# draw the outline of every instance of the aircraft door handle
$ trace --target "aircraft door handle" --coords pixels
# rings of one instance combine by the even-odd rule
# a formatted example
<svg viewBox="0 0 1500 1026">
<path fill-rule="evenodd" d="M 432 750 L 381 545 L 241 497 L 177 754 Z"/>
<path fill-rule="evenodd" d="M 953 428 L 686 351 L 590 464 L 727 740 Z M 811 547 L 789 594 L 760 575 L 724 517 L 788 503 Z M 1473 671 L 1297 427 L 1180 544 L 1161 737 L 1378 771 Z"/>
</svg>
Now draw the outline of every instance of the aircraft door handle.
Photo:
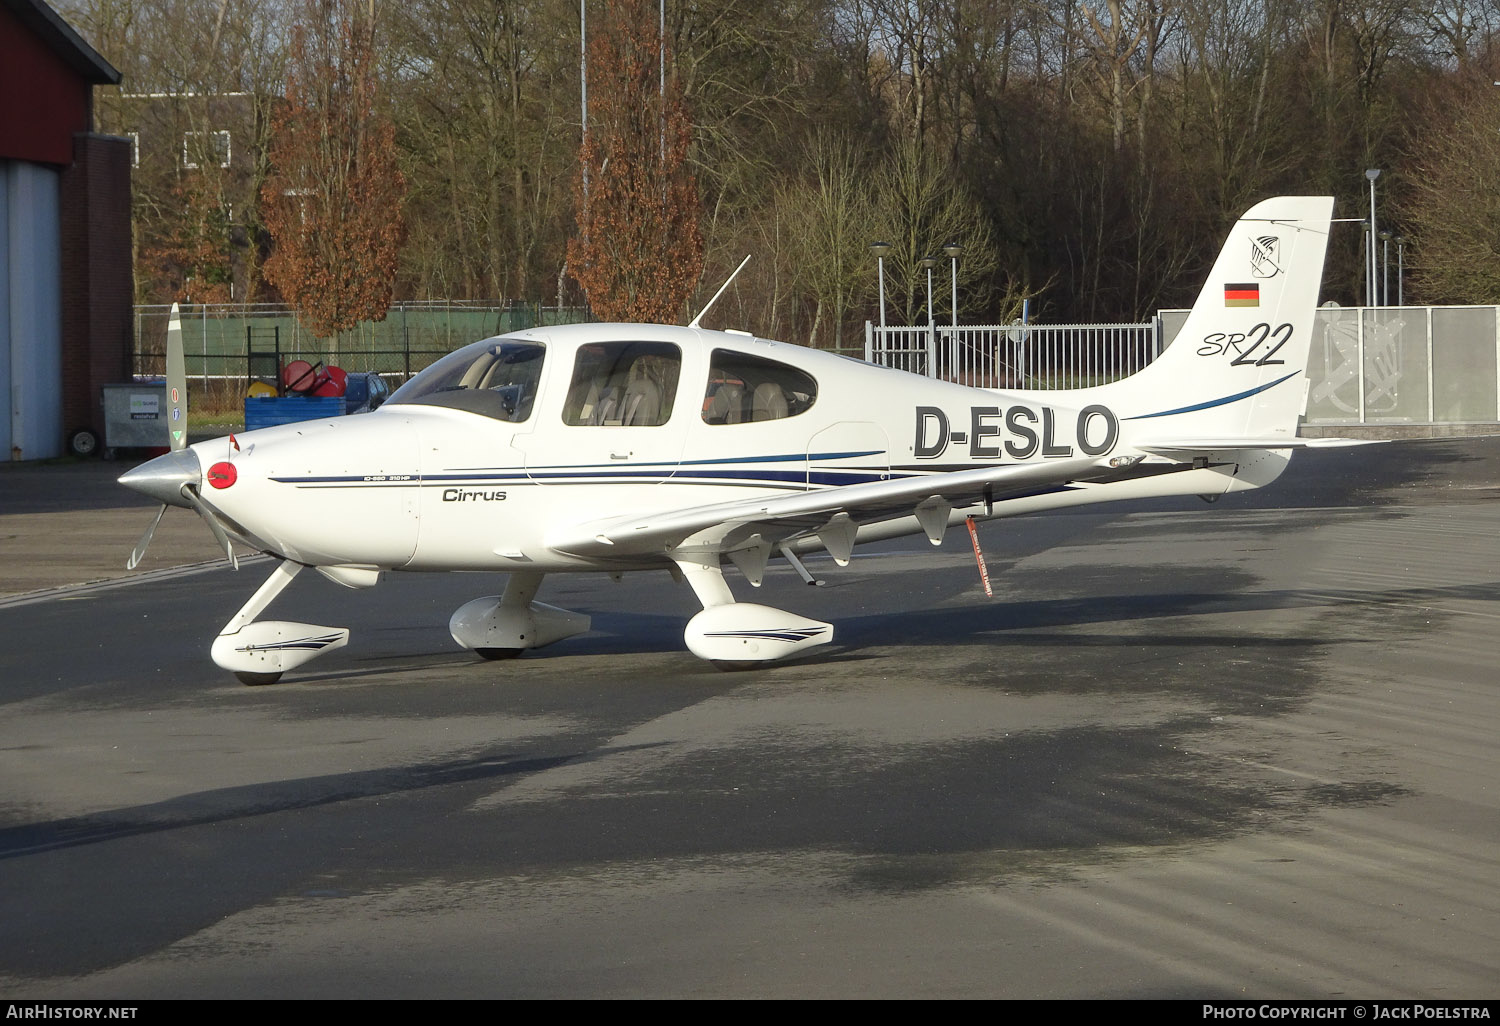
<svg viewBox="0 0 1500 1026">
<path fill-rule="evenodd" d="M 613 460 L 628 460 L 632 454 L 631 452 L 611 452 L 610 457 Z"/>
</svg>

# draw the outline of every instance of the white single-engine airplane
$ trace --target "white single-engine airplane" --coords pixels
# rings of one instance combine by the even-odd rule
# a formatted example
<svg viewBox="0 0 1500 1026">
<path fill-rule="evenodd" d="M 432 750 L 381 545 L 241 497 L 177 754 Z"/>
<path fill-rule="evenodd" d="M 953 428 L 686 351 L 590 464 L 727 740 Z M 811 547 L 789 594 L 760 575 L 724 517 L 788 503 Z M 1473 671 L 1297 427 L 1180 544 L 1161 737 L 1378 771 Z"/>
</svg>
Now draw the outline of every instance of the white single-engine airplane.
<svg viewBox="0 0 1500 1026">
<path fill-rule="evenodd" d="M 233 539 L 279 560 L 269 579 L 225 626 L 211 647 L 214 661 L 249 684 L 263 684 L 348 640 L 348 629 L 256 619 L 305 566 L 353 589 L 373 586 L 385 571 L 491 571 L 509 574 L 503 595 L 475 599 L 454 612 L 449 626 L 456 643 L 493 660 L 587 631 L 589 618 L 534 601 L 547 573 L 669 570 L 687 581 L 704 607 L 685 627 L 687 648 L 717 665 L 737 668 L 790 656 L 833 639 L 833 625 L 764 605 L 737 601 L 724 576 L 726 562 L 759 587 L 769 558 L 778 554 L 811 583 L 800 554 L 823 549 L 845 566 L 856 543 L 922 532 L 936 545 L 951 525 L 1121 499 L 1183 495 L 1213 497 L 1274 482 L 1303 441 L 1295 436 L 1307 389 L 1305 372 L 1333 205 L 1328 197 L 1280 197 L 1257 204 L 1236 223 L 1175 343 L 1145 370 L 1109 385 L 1066 391 L 996 391 L 943 382 L 742 333 L 658 325 L 604 323 L 535 328 L 475 342 L 418 373 L 371 414 L 263 428 L 229 439 L 183 445 L 123 475 L 120 482 L 165 504 L 131 558 L 138 563 L 167 504 L 196 509 L 234 562 Z"/>
</svg>

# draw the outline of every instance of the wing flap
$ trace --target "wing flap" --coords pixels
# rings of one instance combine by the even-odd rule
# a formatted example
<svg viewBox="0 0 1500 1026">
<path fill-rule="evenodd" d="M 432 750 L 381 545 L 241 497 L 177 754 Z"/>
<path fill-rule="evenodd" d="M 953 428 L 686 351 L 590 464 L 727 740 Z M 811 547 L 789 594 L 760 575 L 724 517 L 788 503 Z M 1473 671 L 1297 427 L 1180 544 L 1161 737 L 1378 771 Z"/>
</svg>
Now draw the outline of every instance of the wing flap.
<svg viewBox="0 0 1500 1026">
<path fill-rule="evenodd" d="M 1142 442 L 1135 445 L 1141 451 L 1173 458 L 1217 452 L 1221 453 L 1258 450 L 1292 450 L 1314 448 L 1332 448 L 1371 444 L 1384 440 L 1339 438 L 1217 438 L 1213 439 L 1174 439 L 1157 442 Z"/>
</svg>

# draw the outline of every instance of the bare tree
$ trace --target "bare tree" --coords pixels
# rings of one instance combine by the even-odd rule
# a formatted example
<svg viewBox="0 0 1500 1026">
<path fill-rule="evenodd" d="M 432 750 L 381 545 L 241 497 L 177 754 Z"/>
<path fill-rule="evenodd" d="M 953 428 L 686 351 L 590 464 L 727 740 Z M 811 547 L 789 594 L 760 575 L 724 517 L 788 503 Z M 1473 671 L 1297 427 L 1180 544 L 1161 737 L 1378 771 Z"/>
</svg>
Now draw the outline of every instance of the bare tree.
<svg viewBox="0 0 1500 1026">
<path fill-rule="evenodd" d="M 820 329 L 826 319 L 831 325 L 833 346 L 840 349 L 845 343 L 844 330 L 852 308 L 869 296 L 873 280 L 868 247 L 874 240 L 874 200 L 866 183 L 866 166 L 853 136 L 826 131 L 816 136 L 804 149 L 805 175 L 782 186 L 775 205 L 794 227 L 796 259 L 800 291 L 812 301 L 814 313 L 807 337 L 809 344 L 818 345 Z"/>
<path fill-rule="evenodd" d="M 1492 86 L 1493 74 L 1471 75 L 1464 84 L 1451 84 L 1432 97 L 1427 124 L 1416 145 L 1411 183 L 1412 199 L 1405 212 L 1406 231 L 1412 238 L 1411 264 L 1413 295 L 1426 303 L 1500 304 L 1500 90 Z"/>
<path fill-rule="evenodd" d="M 991 228 L 980 207 L 961 182 L 930 150 L 909 139 L 900 140 L 876 170 L 873 180 L 874 214 L 872 226 L 877 236 L 894 247 L 884 261 L 888 298 L 903 321 L 912 325 L 925 317 L 926 275 L 920 264 L 924 257 L 938 254 L 946 243 L 958 242 L 963 248 L 959 285 L 965 303 L 979 309 L 987 306 L 997 267 Z M 942 275 L 934 275 L 934 307 L 939 308 L 951 299 L 951 285 Z M 1002 296 L 1014 297 L 1017 308 L 1023 291 L 1008 280 L 999 284 Z"/>
<path fill-rule="evenodd" d="M 402 90 L 394 105 L 411 185 L 410 206 L 412 229 L 405 260 L 412 287 L 423 294 L 501 300 L 511 297 L 539 300 L 561 265 L 572 200 L 569 186 L 578 144 L 577 71 L 577 8 L 555 0 L 527 4 L 514 0 L 416 0 L 390 13 L 388 59 Z"/>
</svg>

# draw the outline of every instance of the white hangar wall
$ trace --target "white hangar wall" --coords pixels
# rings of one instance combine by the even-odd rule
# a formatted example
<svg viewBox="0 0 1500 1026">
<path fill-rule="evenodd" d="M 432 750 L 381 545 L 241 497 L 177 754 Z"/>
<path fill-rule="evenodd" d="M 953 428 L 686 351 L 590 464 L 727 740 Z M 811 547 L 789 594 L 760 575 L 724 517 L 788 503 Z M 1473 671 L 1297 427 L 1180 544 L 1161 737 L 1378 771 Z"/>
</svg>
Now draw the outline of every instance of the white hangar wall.
<svg viewBox="0 0 1500 1026">
<path fill-rule="evenodd" d="M 65 440 L 62 410 L 60 175 L 55 169 L 23 161 L 0 160 L 0 455 L 0 459 L 44 459 L 62 455 Z"/>
</svg>

